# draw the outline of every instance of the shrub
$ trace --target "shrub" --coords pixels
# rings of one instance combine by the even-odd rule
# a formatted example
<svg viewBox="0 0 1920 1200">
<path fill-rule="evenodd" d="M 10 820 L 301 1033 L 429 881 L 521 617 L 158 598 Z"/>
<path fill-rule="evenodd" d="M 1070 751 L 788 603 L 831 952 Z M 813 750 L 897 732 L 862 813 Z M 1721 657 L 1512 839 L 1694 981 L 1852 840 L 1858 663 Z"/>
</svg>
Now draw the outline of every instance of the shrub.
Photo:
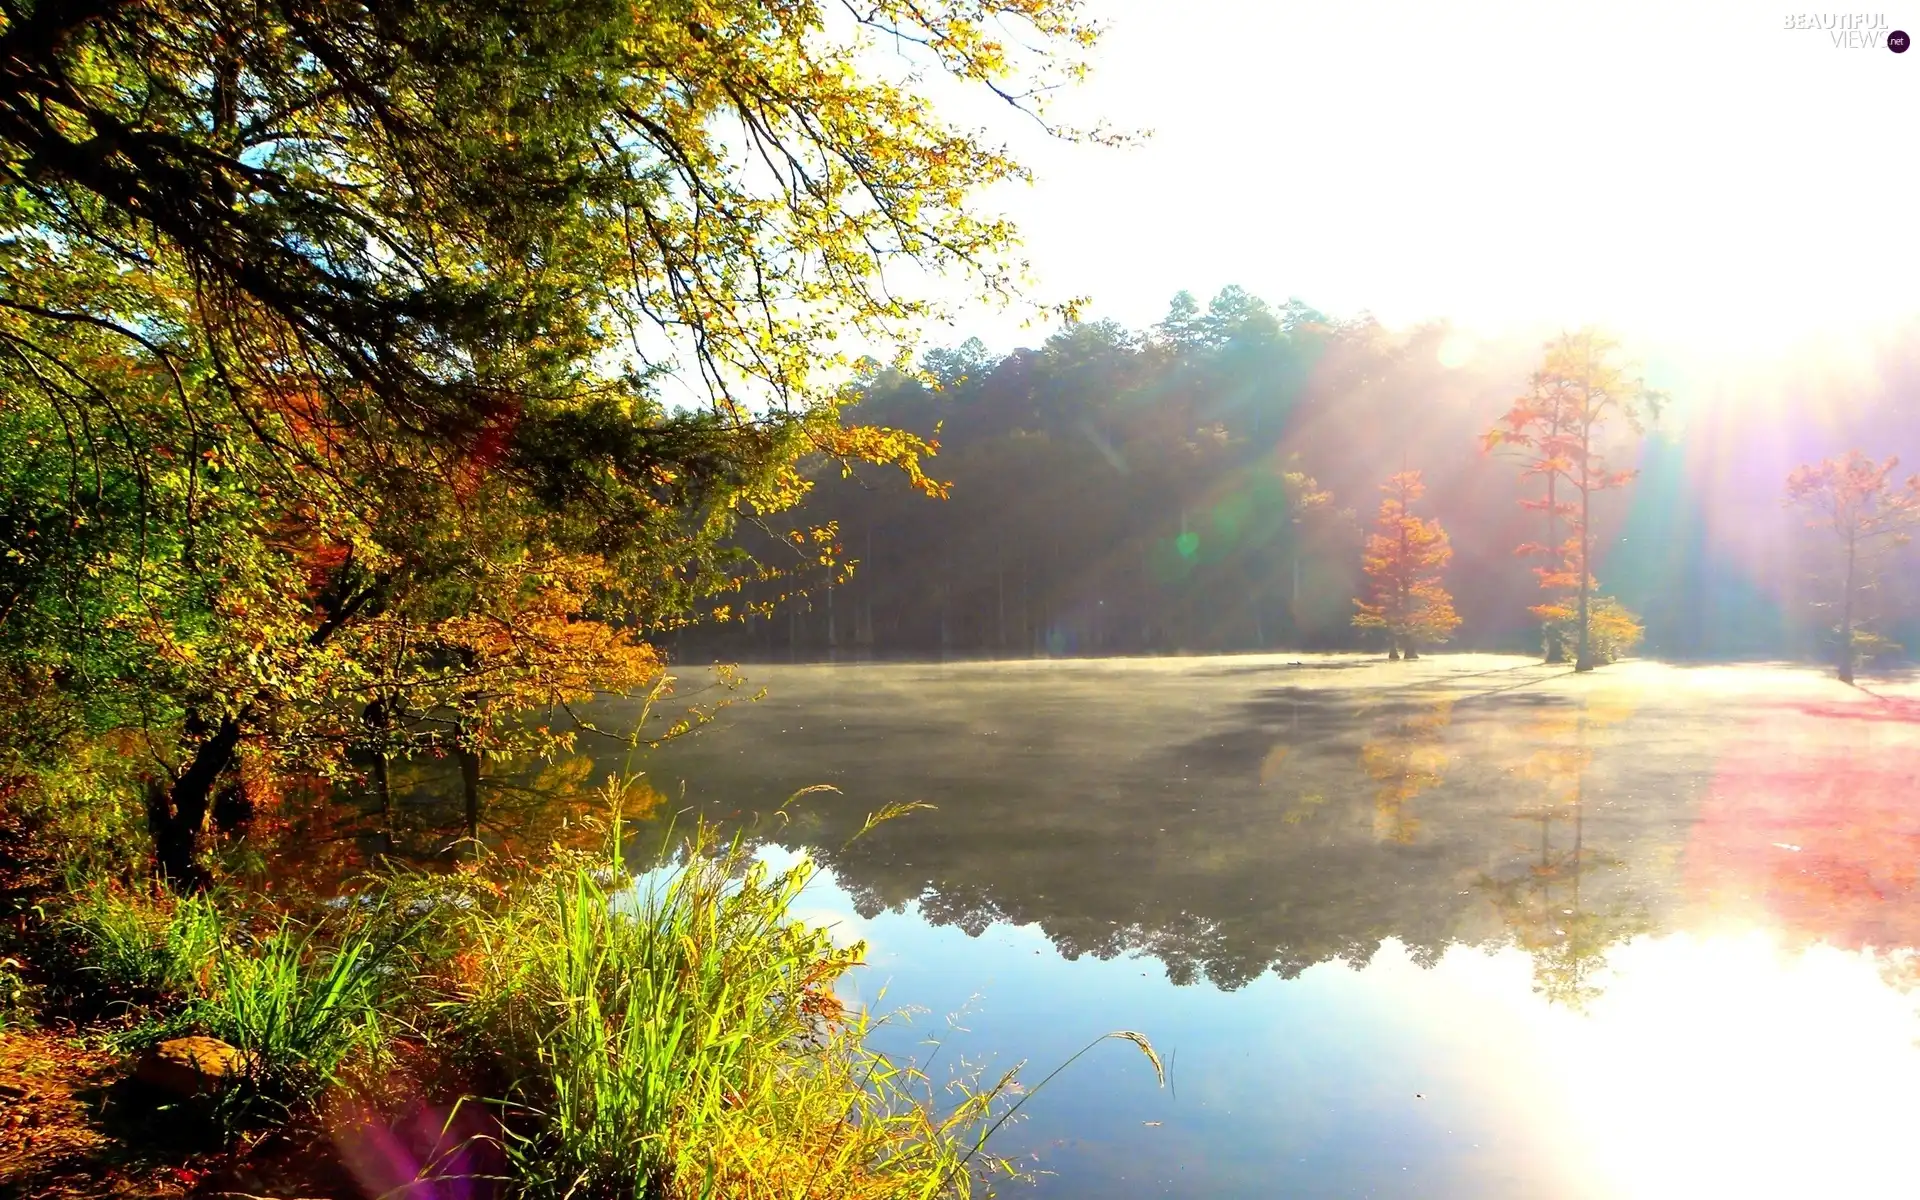
<svg viewBox="0 0 1920 1200">
<path fill-rule="evenodd" d="M 27 994 L 27 984 L 22 972 L 24 964 L 13 957 L 0 958 L 0 1031 L 31 1024 L 31 1011 Z"/>
<path fill-rule="evenodd" d="M 1631 653 L 1641 642 L 1645 632 L 1637 616 L 1612 596 L 1595 594 L 1589 597 L 1589 650 L 1595 662 L 1604 664 L 1617 661 Z M 1578 614 L 1575 600 L 1566 600 L 1534 607 L 1531 611 L 1544 621 L 1544 639 L 1550 647 L 1556 638 L 1571 659 L 1578 641 Z"/>
<path fill-rule="evenodd" d="M 966 1197 L 984 1172 L 1013 1170 L 985 1145 L 1032 1094 L 1015 1089 L 1012 1072 L 982 1087 L 977 1076 L 948 1083 L 949 1093 L 867 1047 L 871 1017 L 841 1007 L 834 987 L 864 955 L 792 915 L 813 868 L 806 860 L 778 872 L 702 824 L 662 868 L 635 878 L 623 865 L 617 820 L 602 854 L 558 850 L 540 863 L 469 864 L 450 874 L 390 875 L 373 888 L 324 905 L 307 924 L 282 915 L 257 937 L 239 917 L 239 895 L 168 898 L 95 882 L 81 885 L 60 917 L 92 976 L 147 997 L 147 1021 L 111 1039 L 125 1050 L 195 1031 L 235 1046 L 242 1069 L 209 1105 L 223 1129 L 312 1120 L 329 1090 L 345 1082 L 363 1100 L 402 1099 L 450 1116 L 424 1167 L 397 1152 L 393 1170 L 425 1179 L 481 1170 L 513 1197 L 551 1198 L 836 1197 Z M 440 1067 L 433 1095 L 398 1095 L 374 1072 L 404 1055 Z M 484 1106 L 494 1120 L 466 1120 Z"/>
<path fill-rule="evenodd" d="M 1589 645 L 1595 660 L 1602 663 L 1616 662 L 1637 648 L 1644 636 L 1644 629 L 1637 616 L 1613 597 L 1601 595 L 1590 598 L 1589 615 Z"/>
</svg>

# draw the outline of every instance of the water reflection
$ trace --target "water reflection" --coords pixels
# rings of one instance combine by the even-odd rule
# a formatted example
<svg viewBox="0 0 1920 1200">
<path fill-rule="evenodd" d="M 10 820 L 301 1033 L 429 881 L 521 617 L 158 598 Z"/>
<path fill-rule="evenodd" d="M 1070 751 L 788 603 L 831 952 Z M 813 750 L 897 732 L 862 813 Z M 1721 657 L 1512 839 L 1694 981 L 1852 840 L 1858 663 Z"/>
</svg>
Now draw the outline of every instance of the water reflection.
<svg viewBox="0 0 1920 1200">
<path fill-rule="evenodd" d="M 1540 712 L 1521 727 L 1521 738 L 1534 749 L 1522 756 L 1516 777 L 1539 790 L 1529 803 L 1514 813 L 1514 819 L 1538 830 L 1524 842 L 1529 852 L 1525 861 L 1481 876 L 1479 886 L 1488 895 L 1516 945 L 1533 956 L 1534 990 L 1557 1002 L 1582 1009 L 1600 994 L 1595 978 L 1610 947 L 1650 927 L 1645 910 L 1629 901 L 1594 902 L 1593 872 L 1624 872 L 1629 863 L 1586 839 L 1586 781 L 1599 745 L 1632 713 L 1631 705 L 1618 695 L 1595 702 Z"/>
<path fill-rule="evenodd" d="M 657 752 L 625 806 L 628 817 L 666 819 L 690 807 L 726 820 L 766 814 L 812 783 L 841 789 L 802 800 L 778 832 L 833 867 L 860 915 L 906 912 L 977 935 L 998 922 L 1038 926 L 1067 960 L 1146 953 L 1177 980 L 1235 989 L 1269 971 L 1290 979 L 1317 962 L 1366 960 L 1390 937 L 1427 962 L 1451 945 L 1517 944 L 1540 960 L 1540 987 L 1559 999 L 1587 997 L 1605 948 L 1637 933 L 1708 920 L 1756 922 L 1847 947 L 1920 944 L 1920 811 L 1905 801 L 1920 773 L 1920 706 L 1899 698 L 1826 694 L 1811 673 L 1625 667 L 1586 681 L 1525 663 L 1458 656 L 1418 667 L 1337 660 L 1330 670 L 1259 659 L 952 667 L 762 668 L 769 698 L 727 711 L 714 726 Z M 319 874 L 346 870 L 354 850 L 425 860 L 448 853 L 468 831 L 459 778 L 445 761 L 394 764 L 395 814 L 335 809 L 300 826 L 291 856 L 320 857 Z M 488 768 L 478 815 L 481 841 L 510 854 L 589 838 L 606 776 L 632 765 L 623 751 Z M 855 838 L 869 812 L 901 800 L 936 806 Z"/>
<path fill-rule="evenodd" d="M 1062 1077 L 1020 1135 L 1057 1174 L 1041 1190 L 1055 1196 L 1899 1194 L 1908 1180 L 1894 1151 L 1920 1114 L 1920 1032 L 1911 991 L 1920 936 L 1920 705 L 1843 690 L 1809 672 L 1625 664 L 1587 679 L 1511 660 L 1453 658 L 1308 670 L 1277 659 L 947 667 L 780 668 L 756 673 L 770 694 L 652 757 L 644 802 L 659 823 L 685 808 L 744 820 L 814 783 L 841 789 L 797 803 L 786 826 L 764 825 L 769 853 L 809 852 L 832 870 L 813 901 L 819 916 L 873 942 L 867 986 L 941 1014 L 970 1004 L 966 1053 L 1057 1062 L 1107 1027 L 1144 1027 L 1174 1058 L 1177 1099 L 1130 1075 L 1125 1057 Z M 512 850 L 568 836 L 592 806 L 591 790 L 622 758 L 490 771 L 481 837 Z M 420 780 L 398 840 L 429 850 L 459 833 L 458 789 Z M 871 811 L 901 800 L 937 806 L 854 837 Z"/>
<path fill-rule="evenodd" d="M 1414 798 L 1442 783 L 1442 772 L 1452 754 L 1443 740 L 1455 700 L 1447 698 L 1416 705 L 1395 705 L 1385 716 L 1373 718 L 1373 737 L 1361 749 L 1360 764 L 1367 776 L 1378 784 L 1373 796 L 1373 827 L 1376 840 L 1411 845 L 1419 832 L 1419 821 L 1410 808 Z"/>
<path fill-rule="evenodd" d="M 1671 865 L 1624 874 L 1602 908 L 1590 908 L 1582 880 L 1612 860 L 1587 837 L 1583 802 L 1592 788 L 1629 794 L 1644 776 L 1703 771 L 1707 752 L 1695 746 L 1668 760 L 1605 763 L 1589 783 L 1601 731 L 1631 716 L 1535 689 L 1558 674 L 1511 664 L 1497 675 L 1437 673 L 1384 683 L 1364 666 L 1307 679 L 1277 663 L 1262 686 L 1251 675 L 1187 671 L 951 672 L 939 677 L 885 668 L 864 688 L 847 672 L 816 674 L 818 692 L 737 715 L 733 729 L 666 751 L 651 769 L 710 807 L 769 807 L 802 781 L 834 782 L 844 796 L 802 808 L 791 836 L 832 864 L 863 916 L 915 906 L 923 919 L 977 933 L 999 922 L 1039 925 L 1067 959 L 1143 953 L 1159 960 L 1173 980 L 1237 989 L 1271 970 L 1286 979 L 1327 960 L 1366 961 L 1389 936 L 1427 962 L 1455 943 L 1489 944 L 1524 926 L 1543 954 L 1597 955 L 1603 944 L 1554 942 L 1568 922 L 1522 919 L 1525 911 L 1581 905 L 1581 927 L 1611 939 L 1630 934 L 1647 895 L 1671 893 Z M 904 798 L 938 807 L 845 845 L 866 810 Z M 1536 819 L 1546 859 L 1511 838 L 1516 811 Z M 1611 810 L 1673 832 L 1671 812 Z M 1571 858 L 1554 840 L 1571 820 L 1582 832 Z"/>
</svg>

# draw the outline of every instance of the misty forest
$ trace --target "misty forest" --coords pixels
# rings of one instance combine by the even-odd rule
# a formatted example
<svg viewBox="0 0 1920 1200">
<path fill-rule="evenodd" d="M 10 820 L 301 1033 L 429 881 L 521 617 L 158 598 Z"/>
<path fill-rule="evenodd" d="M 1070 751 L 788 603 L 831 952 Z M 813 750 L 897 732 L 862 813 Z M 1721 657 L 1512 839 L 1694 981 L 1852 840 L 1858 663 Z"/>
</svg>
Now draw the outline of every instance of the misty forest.
<svg viewBox="0 0 1920 1200">
<path fill-rule="evenodd" d="M 1179 653 L 1382 647 L 1351 619 L 1367 588 L 1362 556 L 1384 483 L 1410 470 L 1426 481 L 1422 510 L 1443 521 L 1453 557 L 1434 564 L 1460 612 L 1458 628 L 1435 639 L 1470 649 L 1528 651 L 1558 642 L 1539 614 L 1575 595 L 1584 551 L 1597 592 L 1644 624 L 1646 652 L 1680 660 L 1836 656 L 1845 550 L 1822 503 L 1861 503 L 1891 535 L 1906 524 L 1912 490 L 1888 459 L 1915 444 L 1910 390 L 1920 375 L 1909 349 L 1889 347 L 1829 444 L 1868 448 L 1872 478 L 1847 476 L 1853 499 L 1787 477 L 1803 465 L 1781 455 L 1781 431 L 1716 411 L 1712 422 L 1676 425 L 1620 347 L 1590 329 L 1546 347 L 1506 344 L 1464 366 L 1447 363 L 1460 339 L 1440 323 L 1391 333 L 1366 316 L 1337 321 L 1294 300 L 1278 307 L 1231 286 L 1203 307 L 1182 291 L 1157 326 L 1135 333 L 1108 322 L 1069 325 L 1040 343 L 996 358 L 976 340 L 926 353 L 912 373 L 865 364 L 854 413 L 939 445 L 931 470 L 948 488 L 938 506 L 890 479 L 820 464 L 822 482 L 797 515 L 831 523 L 841 575 L 822 571 L 804 597 L 771 587 L 744 590 L 761 605 L 722 607 L 736 621 L 687 631 L 677 645 L 734 658 L 821 659 L 834 651 L 882 656 Z M 1915 561 L 1878 556 L 1856 568 L 1853 651 L 1895 654 L 1914 612 Z M 808 563 L 813 555 L 774 548 L 800 526 L 791 520 L 751 528 L 743 544 L 770 561 Z M 1594 413 L 1584 446 L 1568 392 L 1599 383 L 1619 392 L 1618 408 Z"/>
</svg>

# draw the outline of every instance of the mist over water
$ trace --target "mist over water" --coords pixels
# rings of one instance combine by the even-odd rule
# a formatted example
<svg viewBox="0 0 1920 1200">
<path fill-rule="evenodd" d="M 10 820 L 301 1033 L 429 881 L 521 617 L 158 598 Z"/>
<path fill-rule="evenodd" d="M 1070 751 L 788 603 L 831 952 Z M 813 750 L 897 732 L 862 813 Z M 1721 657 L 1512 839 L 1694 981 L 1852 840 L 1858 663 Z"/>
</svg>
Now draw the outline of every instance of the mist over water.
<svg viewBox="0 0 1920 1200">
<path fill-rule="evenodd" d="M 827 867 L 807 896 L 808 915 L 870 945 L 856 997 L 879 1011 L 920 1010 L 883 1038 L 942 1077 L 963 1062 L 997 1071 L 1025 1059 L 1030 1083 L 1107 1029 L 1141 1029 L 1174 1064 L 1167 1091 L 1127 1046 L 1103 1046 L 1047 1087 L 1005 1144 L 1038 1154 L 1041 1195 L 1783 1195 L 1883 1190 L 1904 1173 L 1896 1148 L 1920 1111 L 1920 1057 L 1911 947 L 1920 941 L 1920 819 L 1902 801 L 1920 768 L 1912 702 L 1898 685 L 1862 696 L 1798 668 L 1682 668 L 1632 662 L 1584 679 L 1516 657 L 1449 655 L 1413 664 L 1283 655 L 1208 659 L 752 668 L 767 693 L 646 763 L 654 787 L 714 815 L 769 813 L 803 786 L 833 784 L 760 825 L 768 856 L 808 853 Z M 869 812 L 907 801 L 934 805 L 854 838 Z"/>
</svg>

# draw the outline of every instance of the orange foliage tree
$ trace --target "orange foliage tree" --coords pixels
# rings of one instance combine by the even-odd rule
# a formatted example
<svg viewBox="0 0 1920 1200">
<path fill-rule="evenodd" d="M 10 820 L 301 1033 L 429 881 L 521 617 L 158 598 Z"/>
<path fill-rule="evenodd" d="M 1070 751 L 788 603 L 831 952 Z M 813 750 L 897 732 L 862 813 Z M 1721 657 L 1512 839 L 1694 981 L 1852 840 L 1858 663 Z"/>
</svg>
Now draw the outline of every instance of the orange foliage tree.
<svg viewBox="0 0 1920 1200">
<path fill-rule="evenodd" d="M 1861 636 L 1855 598 L 1873 584 L 1878 559 L 1886 549 L 1910 541 L 1910 530 L 1920 522 L 1920 476 L 1911 476 L 1901 485 L 1891 479 L 1899 460 L 1893 456 L 1877 463 L 1856 449 L 1843 456 L 1801 466 L 1790 473 L 1786 485 L 1786 503 L 1810 513 L 1809 527 L 1830 531 L 1839 549 L 1839 618 L 1836 625 L 1838 678 L 1851 685 L 1858 651 L 1871 635 Z"/>
<path fill-rule="evenodd" d="M 1370 580 L 1371 601 L 1356 599 L 1355 627 L 1385 629 L 1389 639 L 1389 659 L 1418 658 L 1417 644 L 1444 642 L 1460 624 L 1450 596 L 1440 582 L 1440 571 L 1452 557 L 1451 545 L 1438 521 L 1421 518 L 1410 510 L 1425 490 L 1418 471 L 1404 471 L 1393 476 L 1381 487 L 1384 495 L 1374 531 L 1368 538 L 1362 567 Z"/>
<path fill-rule="evenodd" d="M 1616 360 L 1618 344 L 1593 328 L 1585 328 L 1549 343 L 1541 368 L 1532 375 L 1530 390 L 1485 437 L 1486 448 L 1509 447 L 1523 451 L 1523 474 L 1544 479 L 1544 496 L 1521 500 L 1524 507 L 1547 514 L 1548 541 L 1520 545 L 1516 553 L 1546 557 L 1546 565 L 1535 569 L 1543 588 L 1556 597 L 1532 610 L 1547 623 L 1547 661 L 1563 659 L 1562 630 L 1572 625 L 1576 643 L 1575 670 L 1586 671 L 1638 640 L 1640 630 L 1632 615 L 1614 601 L 1596 597 L 1597 583 L 1592 573 L 1592 503 L 1595 493 L 1625 487 L 1639 472 L 1609 468 L 1603 449 L 1606 428 L 1616 417 L 1638 434 L 1646 416 L 1656 414 L 1663 397 Z M 1557 544 L 1553 541 L 1564 523 L 1568 536 Z"/>
<path fill-rule="evenodd" d="M 1488 450 L 1504 445 L 1527 451 L 1521 462 L 1522 477 L 1541 479 L 1542 495 L 1520 499 L 1521 508 L 1544 515 L 1545 537 L 1540 543 L 1525 543 L 1515 549 L 1518 555 L 1545 558 L 1545 564 L 1534 568 L 1543 589 L 1554 590 L 1568 575 L 1566 556 L 1568 538 L 1561 531 L 1571 529 L 1578 520 L 1579 507 L 1564 498 L 1555 458 L 1539 450 L 1541 445 L 1551 443 L 1560 437 L 1569 412 L 1555 380 L 1542 370 L 1531 375 L 1529 393 L 1515 400 L 1512 408 L 1484 438 Z M 1564 663 L 1566 655 L 1565 626 L 1545 617 L 1543 657 L 1546 663 Z M 1538 617 L 1542 605 L 1533 610 Z"/>
</svg>

